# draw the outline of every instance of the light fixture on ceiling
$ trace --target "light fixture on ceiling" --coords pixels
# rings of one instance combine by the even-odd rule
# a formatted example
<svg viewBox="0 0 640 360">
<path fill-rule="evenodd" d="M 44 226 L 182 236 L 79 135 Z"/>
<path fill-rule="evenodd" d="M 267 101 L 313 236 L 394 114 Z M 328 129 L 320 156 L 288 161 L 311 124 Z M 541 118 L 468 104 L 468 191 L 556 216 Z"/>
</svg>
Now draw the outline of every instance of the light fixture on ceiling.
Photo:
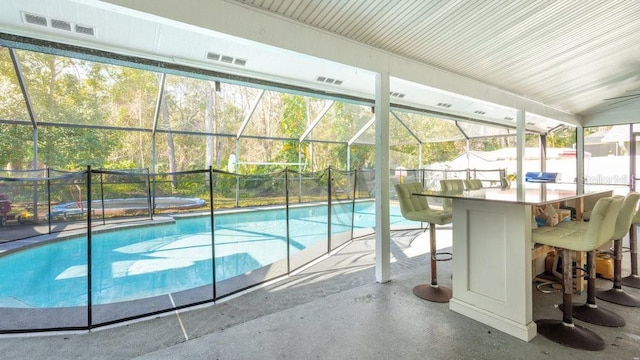
<svg viewBox="0 0 640 360">
<path fill-rule="evenodd" d="M 76 24 L 65 20 L 49 18 L 39 15 L 25 12 L 21 12 L 22 18 L 24 23 L 32 25 L 47 27 L 58 30 L 62 31 L 73 32 L 83 35 L 94 36 L 95 34 L 94 28 L 89 26 Z"/>
<path fill-rule="evenodd" d="M 237 58 L 231 57 L 233 56 L 224 55 L 212 52 L 207 52 L 206 57 L 209 61 L 210 60 L 227 64 L 239 66 L 246 66 L 247 60 L 245 59 Z"/>
</svg>

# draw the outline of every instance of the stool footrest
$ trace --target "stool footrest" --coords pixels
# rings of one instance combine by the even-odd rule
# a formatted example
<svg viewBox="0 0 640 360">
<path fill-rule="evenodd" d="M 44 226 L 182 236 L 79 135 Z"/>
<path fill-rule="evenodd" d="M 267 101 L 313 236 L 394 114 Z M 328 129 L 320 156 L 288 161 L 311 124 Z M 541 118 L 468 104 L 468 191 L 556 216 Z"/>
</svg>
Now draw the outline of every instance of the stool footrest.
<svg viewBox="0 0 640 360">
<path fill-rule="evenodd" d="M 436 252 L 431 258 L 432 260 L 439 261 L 449 261 L 453 259 L 453 254 L 450 252 Z"/>
</svg>

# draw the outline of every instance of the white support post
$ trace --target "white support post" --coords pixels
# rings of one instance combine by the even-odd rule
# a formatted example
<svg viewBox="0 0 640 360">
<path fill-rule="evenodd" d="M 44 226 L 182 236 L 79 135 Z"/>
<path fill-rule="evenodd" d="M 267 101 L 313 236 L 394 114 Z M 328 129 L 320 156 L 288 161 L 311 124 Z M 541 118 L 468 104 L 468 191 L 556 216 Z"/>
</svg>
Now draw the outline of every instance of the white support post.
<svg viewBox="0 0 640 360">
<path fill-rule="evenodd" d="M 390 102 L 390 81 L 388 73 L 377 73 L 376 77 L 375 110 L 375 148 L 376 160 L 375 173 L 376 183 L 375 194 L 376 212 L 375 267 L 376 281 L 380 283 L 388 282 L 390 279 L 390 261 L 391 257 L 390 232 L 390 221 L 389 188 L 390 184 L 389 173 L 389 124 Z"/>
<path fill-rule="evenodd" d="M 525 196 L 524 174 L 523 167 L 525 157 L 526 141 L 525 134 L 526 136 L 526 125 L 525 112 L 522 108 L 517 111 L 517 123 L 516 146 L 516 157 L 517 161 L 516 168 L 516 182 L 517 186 L 516 195 L 518 200 L 523 200 Z"/>
<path fill-rule="evenodd" d="M 584 168 L 584 129 L 581 125 L 576 128 L 576 172 L 577 194 L 584 194 L 584 181 L 585 177 Z"/>
</svg>

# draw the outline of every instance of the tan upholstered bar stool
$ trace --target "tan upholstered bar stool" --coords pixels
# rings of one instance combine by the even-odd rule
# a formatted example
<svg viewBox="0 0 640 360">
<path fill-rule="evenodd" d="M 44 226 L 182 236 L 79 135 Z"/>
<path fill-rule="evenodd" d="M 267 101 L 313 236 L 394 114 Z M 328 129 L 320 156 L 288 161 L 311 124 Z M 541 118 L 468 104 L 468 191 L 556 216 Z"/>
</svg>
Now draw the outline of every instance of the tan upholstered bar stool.
<svg viewBox="0 0 640 360">
<path fill-rule="evenodd" d="M 599 294 L 604 291 L 596 291 L 596 277 L 595 250 L 587 252 L 587 266 L 588 272 L 587 295 L 587 299 L 586 303 L 581 305 L 573 304 L 573 317 L 586 322 L 597 325 L 613 327 L 621 327 L 625 325 L 625 320 L 619 315 L 609 310 L 603 309 L 596 304 L 596 297 L 603 299 Z M 611 218 L 612 213 L 608 213 L 603 224 L 604 227 L 614 227 L 614 232 L 611 239 L 615 244 L 620 245 L 621 241 L 629 227 L 634 214 L 636 205 L 640 199 L 640 193 L 630 192 L 624 199 L 617 217 Z M 579 228 L 584 231 L 588 226 L 588 222 L 567 222 L 557 225 L 563 227 Z M 610 295 L 604 294 L 613 297 L 618 296 L 618 291 Z M 621 266 L 621 253 L 619 262 L 616 266 Z M 615 198 L 622 198 L 622 196 L 616 196 Z"/>
<path fill-rule="evenodd" d="M 614 231 L 614 226 L 605 226 L 607 222 L 614 224 L 619 212 L 623 198 L 619 197 L 615 198 L 610 197 L 599 199 L 593 209 L 590 222 L 584 231 L 559 227 L 551 229 L 545 228 L 532 230 L 532 242 L 553 246 L 561 250 L 563 258 L 563 320 L 547 319 L 536 320 L 538 333 L 553 341 L 569 347 L 587 350 L 602 350 L 605 346 L 604 340 L 594 332 L 579 325 L 573 323 L 573 310 L 572 299 L 573 289 L 572 254 L 576 251 L 590 252 L 611 239 Z"/>
<path fill-rule="evenodd" d="M 630 192 L 625 199 L 617 221 L 613 238 L 614 242 L 614 276 L 613 287 L 608 290 L 600 290 L 596 292 L 596 297 L 602 300 L 625 306 L 636 307 L 640 307 L 640 299 L 624 291 L 622 287 L 622 240 L 629 231 L 635 216 L 637 204 L 640 199 L 640 193 L 634 192 Z"/>
<path fill-rule="evenodd" d="M 509 179 L 506 177 L 501 177 L 500 180 L 500 188 L 504 190 L 510 188 L 511 184 Z"/>
<path fill-rule="evenodd" d="M 452 222 L 452 215 L 451 211 L 434 209 L 429 207 L 426 197 L 411 195 L 415 193 L 421 193 L 424 191 L 422 185 L 418 183 L 410 183 L 406 184 L 396 184 L 395 187 L 400 204 L 401 212 L 404 217 L 409 220 L 429 223 L 430 253 L 431 275 L 431 284 L 419 284 L 413 288 L 413 293 L 417 296 L 425 300 L 436 302 L 448 302 L 452 296 L 452 292 L 450 288 L 439 286 L 437 279 L 437 261 L 447 261 L 452 259 L 452 253 L 446 252 L 437 253 L 436 242 L 436 225 L 444 225 Z"/>
<path fill-rule="evenodd" d="M 472 191 L 482 189 L 483 186 L 481 181 L 477 179 L 469 179 L 467 180 L 463 180 L 465 190 L 470 190 Z"/>
<path fill-rule="evenodd" d="M 445 180 L 440 180 L 441 190 L 444 191 L 451 193 L 461 193 L 465 190 L 464 181 L 461 179 L 447 179 Z"/>
<path fill-rule="evenodd" d="M 470 179 L 469 181 L 471 185 L 471 189 L 474 190 L 479 190 L 483 188 L 483 185 L 481 180 L 477 179 Z"/>
<path fill-rule="evenodd" d="M 462 194 L 464 191 L 464 183 L 462 179 L 445 179 L 440 181 L 440 187 L 443 192 L 450 194 Z M 452 211 L 452 199 L 443 199 L 443 208 L 448 211 Z"/>
<path fill-rule="evenodd" d="M 632 221 L 632 226 L 629 232 L 630 253 L 631 269 L 631 274 L 621 279 L 621 285 L 626 286 L 636 288 L 640 288 L 640 276 L 638 270 L 638 252 L 637 229 L 637 225 L 640 224 L 640 211 L 636 211 L 635 215 Z"/>
</svg>

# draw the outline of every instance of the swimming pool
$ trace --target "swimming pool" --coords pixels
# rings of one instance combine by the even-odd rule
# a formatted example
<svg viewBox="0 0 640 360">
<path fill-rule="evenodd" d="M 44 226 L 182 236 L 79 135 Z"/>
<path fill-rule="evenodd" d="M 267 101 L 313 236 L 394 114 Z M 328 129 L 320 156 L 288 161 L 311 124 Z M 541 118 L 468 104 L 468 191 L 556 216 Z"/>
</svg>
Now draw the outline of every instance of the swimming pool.
<svg viewBox="0 0 640 360">
<path fill-rule="evenodd" d="M 88 288 L 91 287 L 91 305 L 99 305 L 138 300 L 200 288 L 210 287 L 214 283 L 224 283 L 268 268 L 264 273 L 275 274 L 283 272 L 274 265 L 311 251 L 304 259 L 312 259 L 326 253 L 329 234 L 328 219 L 328 206 L 293 206 L 289 210 L 289 226 L 286 225 L 286 210 L 282 208 L 256 211 L 236 211 L 215 215 L 214 227 L 212 236 L 210 216 L 181 217 L 173 223 L 93 233 L 92 238 L 90 270 L 87 259 L 87 237 L 83 236 L 44 244 L 0 256 L 0 272 L 6 275 L 0 285 L 0 308 L 55 308 L 85 306 L 89 305 Z M 331 237 L 338 237 L 342 234 L 351 234 L 352 204 L 332 206 Z M 375 208 L 372 202 L 355 203 L 353 218 L 355 230 L 375 227 Z M 406 222 L 397 208 L 391 207 L 391 225 L 417 226 L 415 222 Z"/>
</svg>

